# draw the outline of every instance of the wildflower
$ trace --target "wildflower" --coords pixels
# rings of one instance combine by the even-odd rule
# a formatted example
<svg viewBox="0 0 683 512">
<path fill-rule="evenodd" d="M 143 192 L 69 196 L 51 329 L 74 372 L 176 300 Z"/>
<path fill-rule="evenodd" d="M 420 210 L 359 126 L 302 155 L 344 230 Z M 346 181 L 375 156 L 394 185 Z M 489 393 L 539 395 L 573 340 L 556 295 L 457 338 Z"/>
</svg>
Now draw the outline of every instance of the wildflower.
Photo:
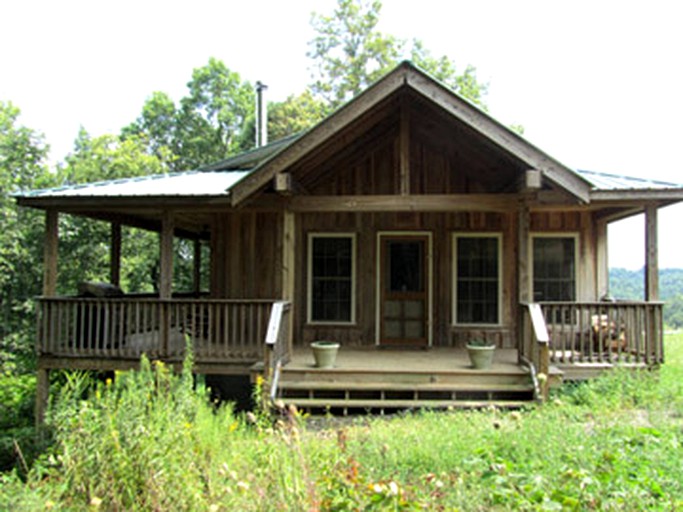
<svg viewBox="0 0 683 512">
<path fill-rule="evenodd" d="M 55 503 L 53 501 L 49 500 L 47 500 L 44 505 L 45 509 L 48 510 L 54 508 Z"/>
<path fill-rule="evenodd" d="M 107 378 L 105 382 L 105 385 L 108 387 L 110 387 L 112 383 L 112 379 L 111 378 Z"/>
<path fill-rule="evenodd" d="M 237 485 L 237 487 L 240 491 L 245 492 L 249 490 L 249 483 L 243 481 L 239 481 L 236 485 Z"/>
<path fill-rule="evenodd" d="M 95 496 L 93 496 L 90 502 L 90 505 L 97 508 L 101 506 L 102 502 L 102 499 Z"/>
<path fill-rule="evenodd" d="M 388 495 L 391 496 L 397 496 L 399 492 L 399 488 L 395 481 L 390 481 L 388 485 Z"/>
<path fill-rule="evenodd" d="M 237 429 L 238 425 L 237 422 L 232 422 L 229 426 L 228 428 L 229 432 L 233 432 Z"/>
<path fill-rule="evenodd" d="M 219 506 L 216 504 L 211 504 L 209 508 L 209 512 L 217 512 L 219 510 Z"/>
<path fill-rule="evenodd" d="M 256 378 L 256 386 L 258 387 L 262 387 L 264 380 L 263 376 L 259 374 Z"/>
<path fill-rule="evenodd" d="M 381 484 L 377 483 L 375 483 L 372 487 L 373 492 L 376 494 L 383 494 L 383 488 Z"/>
</svg>

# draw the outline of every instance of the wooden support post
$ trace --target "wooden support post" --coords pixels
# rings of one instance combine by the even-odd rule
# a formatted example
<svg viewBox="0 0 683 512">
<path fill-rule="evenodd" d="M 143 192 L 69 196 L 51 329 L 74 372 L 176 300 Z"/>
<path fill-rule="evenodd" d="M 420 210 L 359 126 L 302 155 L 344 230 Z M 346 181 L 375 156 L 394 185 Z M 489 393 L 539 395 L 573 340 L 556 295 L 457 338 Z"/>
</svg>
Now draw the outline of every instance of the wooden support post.
<svg viewBox="0 0 683 512">
<path fill-rule="evenodd" d="M 35 410 L 34 411 L 36 429 L 40 432 L 44 422 L 49 396 L 49 369 L 42 368 L 38 368 L 37 373 Z"/>
<path fill-rule="evenodd" d="M 519 302 L 524 303 L 531 303 L 533 298 L 533 293 L 531 289 L 530 276 L 531 269 L 530 268 L 529 240 L 530 222 L 530 213 L 527 205 L 525 203 L 520 205 L 518 213 L 518 294 Z"/>
<path fill-rule="evenodd" d="M 293 342 L 294 312 L 295 275 L 296 263 L 296 217 L 294 213 L 286 210 L 283 214 L 282 266 L 282 299 L 291 302 L 289 314 L 287 320 L 288 324 L 287 329 L 287 339 L 288 353 L 291 354 Z"/>
<path fill-rule="evenodd" d="M 43 295 L 47 297 L 52 297 L 56 296 L 57 284 L 58 262 L 58 211 L 53 209 L 47 209 L 46 214 L 45 239 L 44 252 L 44 268 Z"/>
<path fill-rule="evenodd" d="M 531 347 L 527 345 L 530 343 L 531 339 L 528 332 L 524 329 L 525 315 L 525 306 L 521 305 L 532 302 L 532 293 L 530 289 L 530 268 L 529 245 L 530 213 L 526 201 L 522 201 L 519 206 L 517 218 L 517 229 L 518 235 L 517 246 L 517 273 L 518 303 L 517 307 L 518 313 L 517 341 L 518 357 L 530 357 L 530 353 Z"/>
<path fill-rule="evenodd" d="M 659 292 L 657 234 L 658 227 L 657 222 L 657 205 L 648 205 L 645 210 L 645 260 L 646 264 L 645 273 L 645 301 L 655 301 L 659 300 Z"/>
<path fill-rule="evenodd" d="M 609 271 L 608 248 L 608 223 L 604 220 L 597 220 L 595 224 L 596 250 L 596 281 L 598 296 L 599 299 L 609 294 Z"/>
<path fill-rule="evenodd" d="M 193 290 L 196 295 L 199 296 L 201 289 L 201 283 L 202 245 L 200 239 L 195 239 L 194 242 L 193 265 Z"/>
<path fill-rule="evenodd" d="M 173 261 L 173 235 L 174 231 L 173 220 L 173 216 L 171 212 L 165 211 L 162 220 L 162 227 L 160 235 L 160 277 L 159 290 L 161 299 L 170 299 L 172 295 Z"/>
<path fill-rule="evenodd" d="M 119 222 L 112 222 L 111 227 L 110 256 L 110 283 L 116 286 L 120 286 L 121 255 L 121 238 L 122 234 L 121 225 Z"/>
</svg>

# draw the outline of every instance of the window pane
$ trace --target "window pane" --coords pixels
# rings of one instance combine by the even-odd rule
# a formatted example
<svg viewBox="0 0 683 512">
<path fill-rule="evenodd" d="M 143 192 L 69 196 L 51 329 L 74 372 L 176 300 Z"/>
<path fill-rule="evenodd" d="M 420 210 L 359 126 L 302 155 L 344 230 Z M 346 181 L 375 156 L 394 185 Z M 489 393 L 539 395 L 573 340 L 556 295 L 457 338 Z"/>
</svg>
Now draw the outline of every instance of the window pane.
<svg viewBox="0 0 683 512">
<path fill-rule="evenodd" d="M 533 241 L 533 289 L 535 301 L 575 301 L 575 239 L 570 237 L 535 237 Z"/>
<path fill-rule="evenodd" d="M 311 284 L 311 320 L 316 321 L 351 321 L 352 303 L 352 286 L 353 250 L 352 237 L 316 237 L 312 239 Z"/>
<path fill-rule="evenodd" d="M 456 311 L 456 319 L 458 323 L 493 324 L 498 323 L 499 297 L 499 243 L 497 237 L 468 237 L 462 236 L 457 238 L 456 243 L 457 250 L 456 257 L 456 292 L 457 296 Z"/>
</svg>

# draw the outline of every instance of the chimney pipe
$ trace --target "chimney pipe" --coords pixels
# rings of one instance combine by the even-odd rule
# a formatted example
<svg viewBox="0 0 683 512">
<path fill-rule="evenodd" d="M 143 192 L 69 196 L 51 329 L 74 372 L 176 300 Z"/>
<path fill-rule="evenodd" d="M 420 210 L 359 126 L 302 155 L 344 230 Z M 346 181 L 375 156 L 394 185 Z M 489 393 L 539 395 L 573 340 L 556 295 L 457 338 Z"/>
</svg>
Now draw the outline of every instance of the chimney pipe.
<svg viewBox="0 0 683 512">
<path fill-rule="evenodd" d="M 256 85 L 256 114 L 255 137 L 255 144 L 257 148 L 266 145 L 268 142 L 267 125 L 267 104 L 264 100 L 264 92 L 268 86 L 257 80 Z"/>
</svg>

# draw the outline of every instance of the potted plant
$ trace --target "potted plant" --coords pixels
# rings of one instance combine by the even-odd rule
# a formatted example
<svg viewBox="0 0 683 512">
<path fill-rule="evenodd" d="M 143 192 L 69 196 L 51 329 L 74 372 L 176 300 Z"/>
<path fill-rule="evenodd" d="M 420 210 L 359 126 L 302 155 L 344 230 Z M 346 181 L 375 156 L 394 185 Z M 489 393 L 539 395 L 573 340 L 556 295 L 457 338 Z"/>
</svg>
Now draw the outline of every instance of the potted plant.
<svg viewBox="0 0 683 512">
<path fill-rule="evenodd" d="M 496 347 L 494 343 L 484 339 L 475 339 L 469 341 L 466 346 L 470 360 L 474 369 L 490 369 L 493 361 L 494 353 Z"/>
<path fill-rule="evenodd" d="M 331 341 L 315 341 L 310 344 L 313 354 L 316 368 L 333 368 L 335 364 L 337 353 L 340 346 L 339 343 Z"/>
</svg>

